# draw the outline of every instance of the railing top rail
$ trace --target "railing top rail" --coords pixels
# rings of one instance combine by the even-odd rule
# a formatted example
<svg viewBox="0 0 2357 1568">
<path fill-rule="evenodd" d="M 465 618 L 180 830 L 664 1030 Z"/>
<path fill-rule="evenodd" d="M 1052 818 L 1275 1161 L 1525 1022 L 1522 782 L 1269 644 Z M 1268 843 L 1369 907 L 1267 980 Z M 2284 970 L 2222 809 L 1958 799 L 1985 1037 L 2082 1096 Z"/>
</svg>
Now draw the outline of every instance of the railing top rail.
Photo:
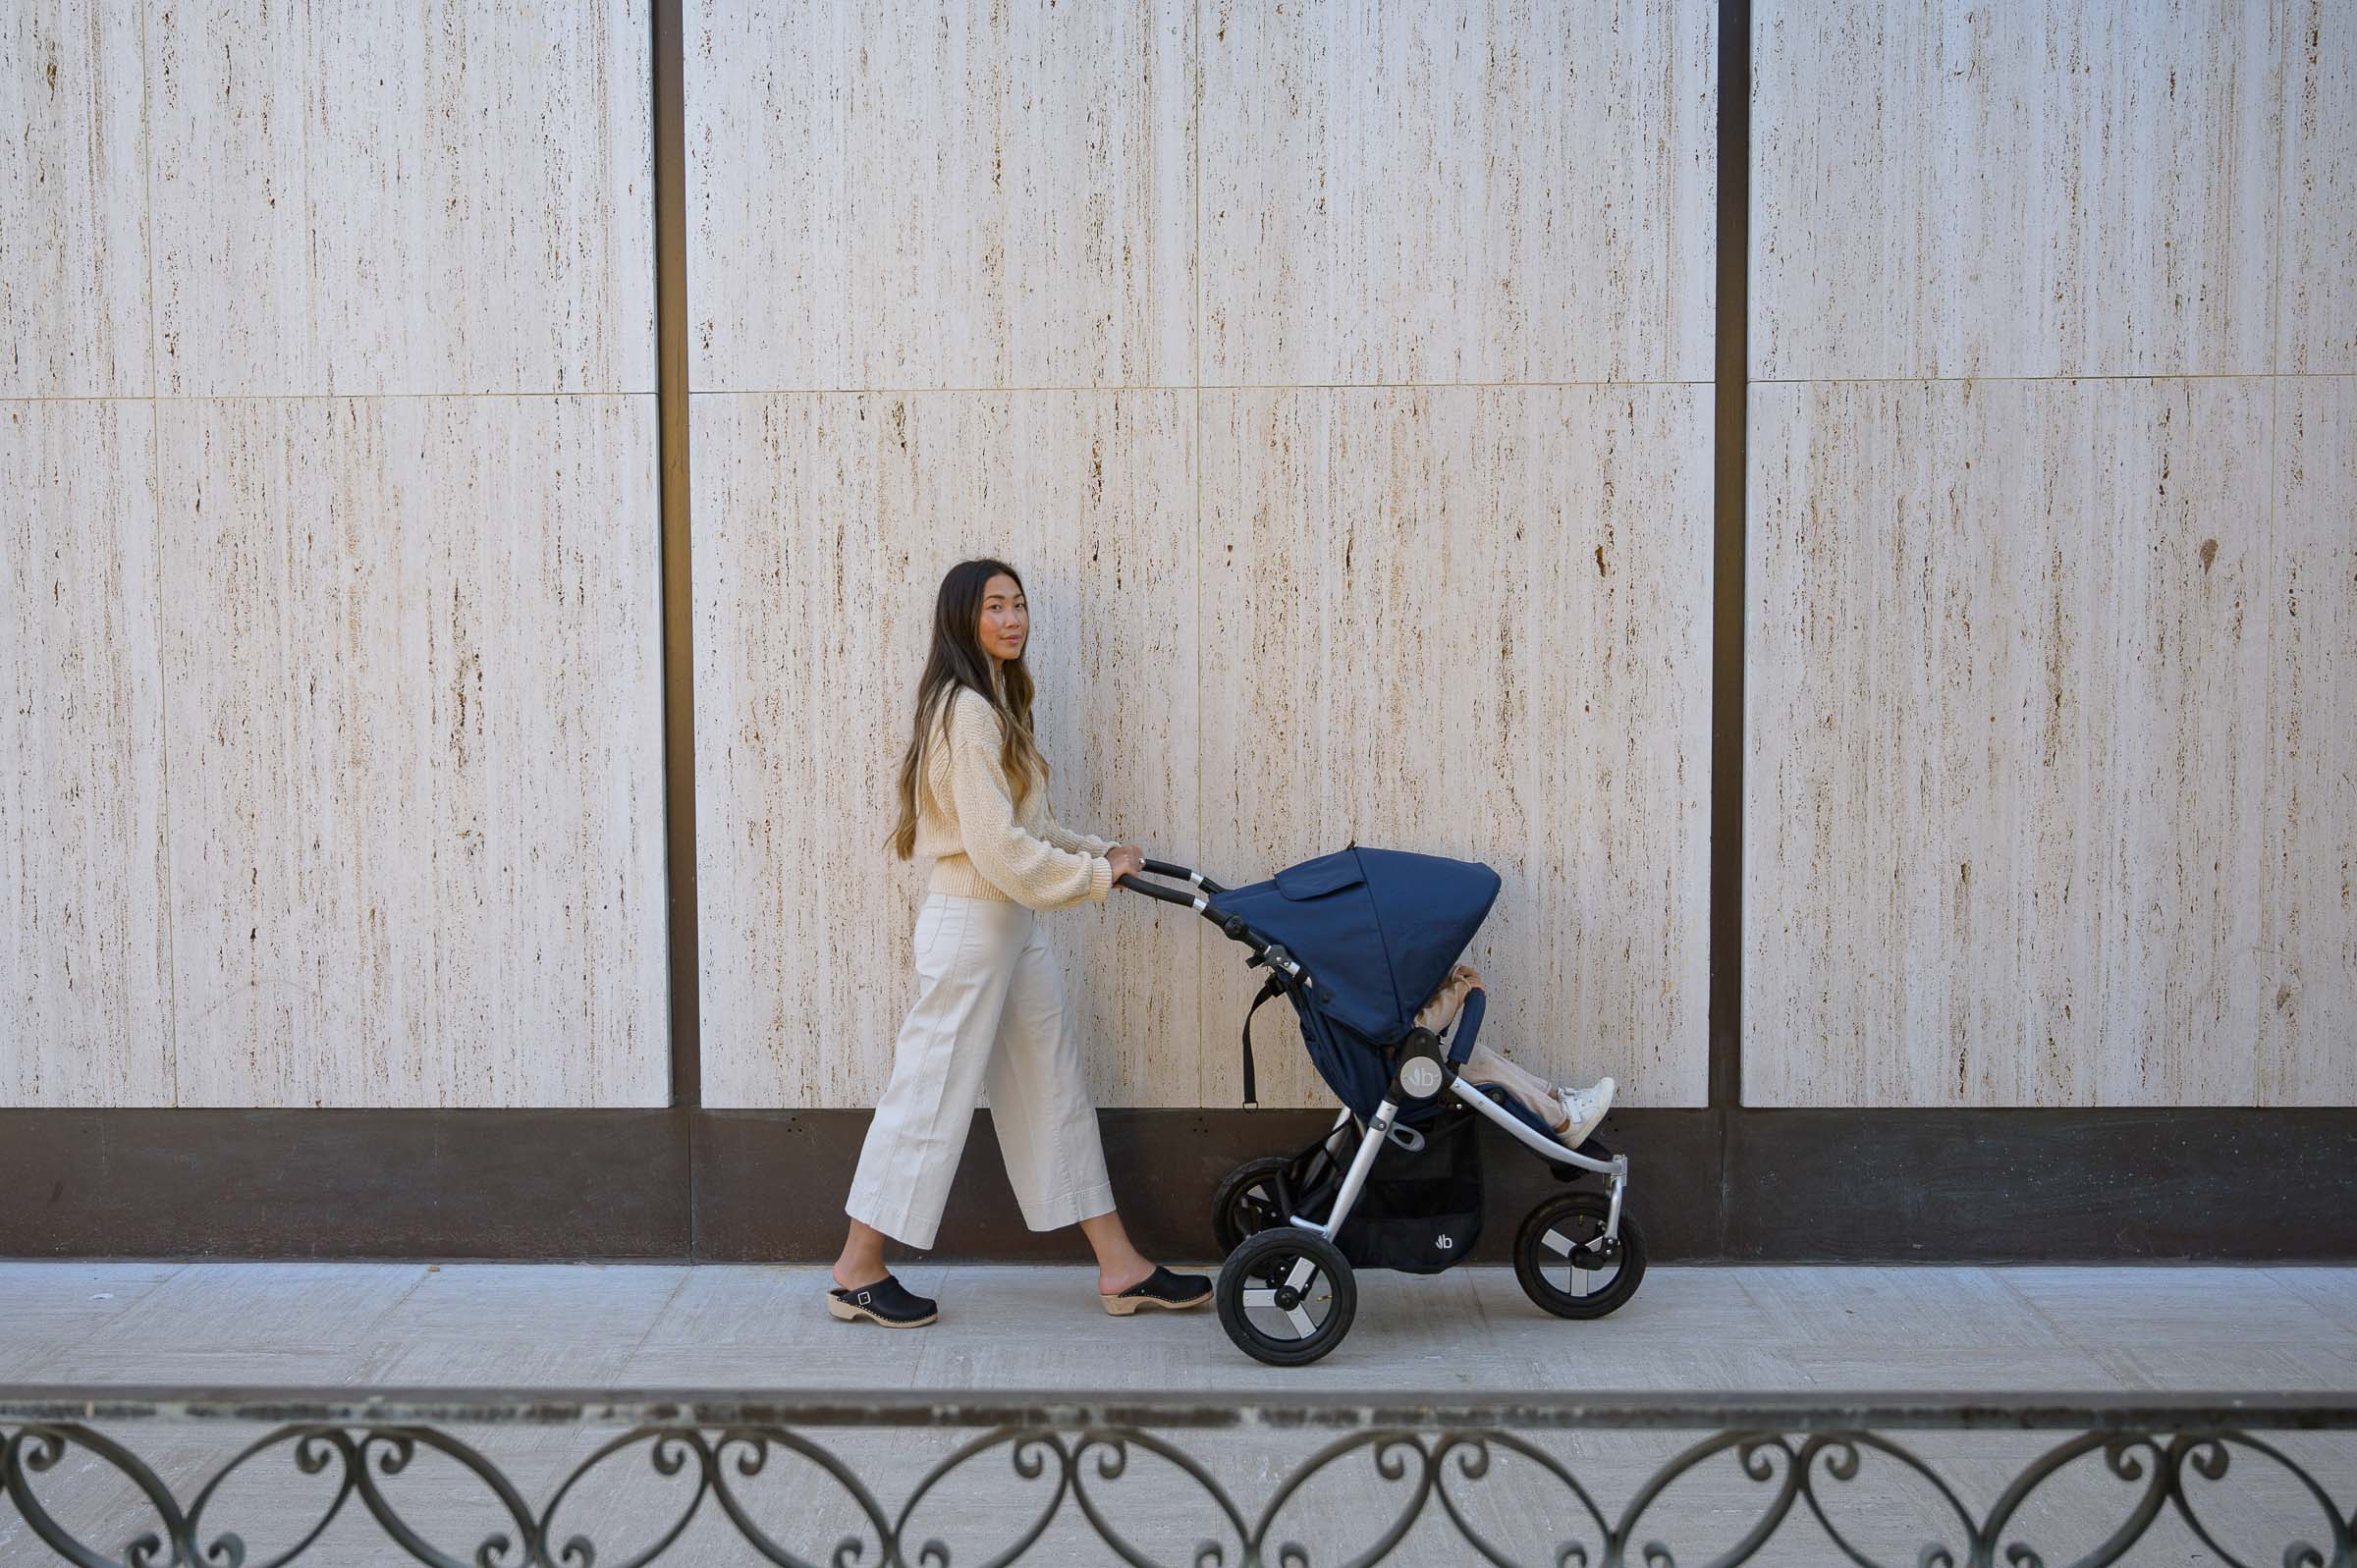
<svg viewBox="0 0 2357 1568">
<path fill-rule="evenodd" d="M 2113 1432 L 2197 1429 L 2357 1430 L 2357 1393 L 1888 1392 L 1685 1392 L 1481 1393 L 1458 1391 L 1056 1391 L 385 1386 L 142 1385 L 0 1383 L 0 1422 L 252 1422 L 344 1425 L 455 1425 L 992 1429 L 1005 1427 L 1178 1429 L 1745 1430 L 1807 1432 L 1920 1430 Z"/>
</svg>

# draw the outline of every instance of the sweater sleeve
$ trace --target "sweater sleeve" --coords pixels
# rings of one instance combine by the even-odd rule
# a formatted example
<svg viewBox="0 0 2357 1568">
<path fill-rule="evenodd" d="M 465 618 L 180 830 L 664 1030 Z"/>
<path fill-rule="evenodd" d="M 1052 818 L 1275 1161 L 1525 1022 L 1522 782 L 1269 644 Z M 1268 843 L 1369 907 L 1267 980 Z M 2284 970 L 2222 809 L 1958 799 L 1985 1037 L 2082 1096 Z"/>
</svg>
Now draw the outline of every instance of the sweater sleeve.
<svg viewBox="0 0 2357 1568">
<path fill-rule="evenodd" d="M 1040 837 L 1059 849 L 1093 856 L 1104 856 L 1115 844 L 1115 840 L 1078 833 L 1060 824 L 1050 815 L 1045 821 Z"/>
<path fill-rule="evenodd" d="M 997 723 L 986 702 L 960 693 L 949 720 L 949 773 L 961 846 L 978 873 L 1014 900 L 1037 909 L 1055 909 L 1086 901 L 1105 901 L 1112 887 L 1112 866 L 1103 856 L 1067 851 L 1028 833 L 1017 822 L 1000 764 Z"/>
</svg>

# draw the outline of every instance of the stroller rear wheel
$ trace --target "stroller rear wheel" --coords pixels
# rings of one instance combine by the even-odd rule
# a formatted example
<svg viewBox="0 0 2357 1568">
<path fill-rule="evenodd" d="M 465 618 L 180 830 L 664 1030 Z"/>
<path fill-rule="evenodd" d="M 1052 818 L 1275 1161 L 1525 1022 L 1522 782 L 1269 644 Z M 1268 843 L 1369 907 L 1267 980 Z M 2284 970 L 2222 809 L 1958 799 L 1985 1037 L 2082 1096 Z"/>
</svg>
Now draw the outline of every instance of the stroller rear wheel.
<svg viewBox="0 0 2357 1568">
<path fill-rule="evenodd" d="M 1281 1207 L 1278 1180 L 1292 1162 L 1288 1157 L 1274 1156 L 1252 1160 L 1234 1168 L 1221 1183 L 1214 1198 L 1212 1218 L 1215 1238 L 1223 1258 L 1245 1239 L 1288 1219 Z"/>
<path fill-rule="evenodd" d="M 1355 1313 L 1355 1281 L 1349 1265 L 1335 1245 L 1313 1232 L 1288 1223 L 1244 1238 L 1226 1260 L 1217 1286 L 1218 1311 L 1223 1326 L 1236 1346 L 1264 1364 L 1298 1367 L 1316 1361 L 1334 1349 L 1348 1332 Z"/>
<path fill-rule="evenodd" d="M 1625 1208 L 1620 1217 L 1617 1247 L 1605 1238 L 1611 1205 L 1605 1195 L 1578 1191 L 1540 1203 L 1524 1219 L 1514 1245 L 1514 1267 L 1520 1286 L 1535 1304 L 1557 1316 L 1572 1319 L 1599 1319 L 1618 1309 L 1633 1295 L 1644 1273 L 1646 1258 L 1639 1228 Z"/>
</svg>

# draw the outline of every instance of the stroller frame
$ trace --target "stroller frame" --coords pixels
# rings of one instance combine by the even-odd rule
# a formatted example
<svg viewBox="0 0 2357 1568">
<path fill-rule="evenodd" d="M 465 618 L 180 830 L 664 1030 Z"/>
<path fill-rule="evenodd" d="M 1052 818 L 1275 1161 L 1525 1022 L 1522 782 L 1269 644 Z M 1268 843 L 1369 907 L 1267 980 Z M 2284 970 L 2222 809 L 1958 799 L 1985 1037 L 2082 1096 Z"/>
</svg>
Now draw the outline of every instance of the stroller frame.
<svg viewBox="0 0 2357 1568">
<path fill-rule="evenodd" d="M 1552 1163 L 1599 1174 L 1606 1179 L 1609 1203 L 1605 1237 L 1617 1244 L 1628 1172 L 1627 1156 L 1617 1153 L 1603 1160 L 1583 1154 L 1536 1131 L 1463 1078 L 1445 1054 L 1426 1050 L 1403 1053 L 1396 1063 L 1389 1086 L 1357 1142 L 1326 1218 L 1317 1222 L 1295 1214 L 1289 1223 L 1332 1242 L 1346 1221 L 1385 1141 L 1402 1130 L 1396 1122 L 1403 1107 L 1429 1102 L 1448 1094 Z M 1167 903 L 1190 907 L 1301 990 L 1313 990 L 1316 981 L 1281 946 L 1263 939 L 1239 918 L 1213 910 L 1206 895 L 1229 891 L 1192 867 L 1147 859 L 1142 868 L 1155 876 L 1184 880 L 1192 892 L 1132 877 L 1122 878 L 1118 885 Z M 1429 1063 L 1438 1073 L 1420 1093 L 1401 1080 L 1410 1075 L 1411 1063 Z M 1356 1118 L 1345 1106 L 1328 1135 L 1328 1145 Z"/>
</svg>

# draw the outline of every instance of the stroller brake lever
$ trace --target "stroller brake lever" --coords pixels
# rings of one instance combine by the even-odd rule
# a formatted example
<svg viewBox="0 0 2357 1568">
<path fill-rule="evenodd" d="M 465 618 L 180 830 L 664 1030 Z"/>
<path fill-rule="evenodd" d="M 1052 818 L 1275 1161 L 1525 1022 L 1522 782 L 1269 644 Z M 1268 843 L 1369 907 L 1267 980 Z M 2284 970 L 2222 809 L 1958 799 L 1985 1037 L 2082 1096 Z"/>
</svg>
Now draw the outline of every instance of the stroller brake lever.
<svg viewBox="0 0 2357 1568">
<path fill-rule="evenodd" d="M 1299 965 L 1281 945 L 1270 944 L 1255 948 L 1245 962 L 1245 967 L 1249 969 L 1266 965 L 1275 970 L 1282 970 L 1289 977 L 1301 983 L 1305 988 L 1311 984 Z M 1236 940 L 1245 940 L 1237 931 L 1229 931 L 1228 935 Z"/>
<path fill-rule="evenodd" d="M 1275 968 L 1281 969 L 1289 977 L 1296 980 L 1302 980 L 1302 968 L 1287 951 L 1283 946 L 1271 943 L 1261 951 L 1260 958 Z"/>
</svg>

